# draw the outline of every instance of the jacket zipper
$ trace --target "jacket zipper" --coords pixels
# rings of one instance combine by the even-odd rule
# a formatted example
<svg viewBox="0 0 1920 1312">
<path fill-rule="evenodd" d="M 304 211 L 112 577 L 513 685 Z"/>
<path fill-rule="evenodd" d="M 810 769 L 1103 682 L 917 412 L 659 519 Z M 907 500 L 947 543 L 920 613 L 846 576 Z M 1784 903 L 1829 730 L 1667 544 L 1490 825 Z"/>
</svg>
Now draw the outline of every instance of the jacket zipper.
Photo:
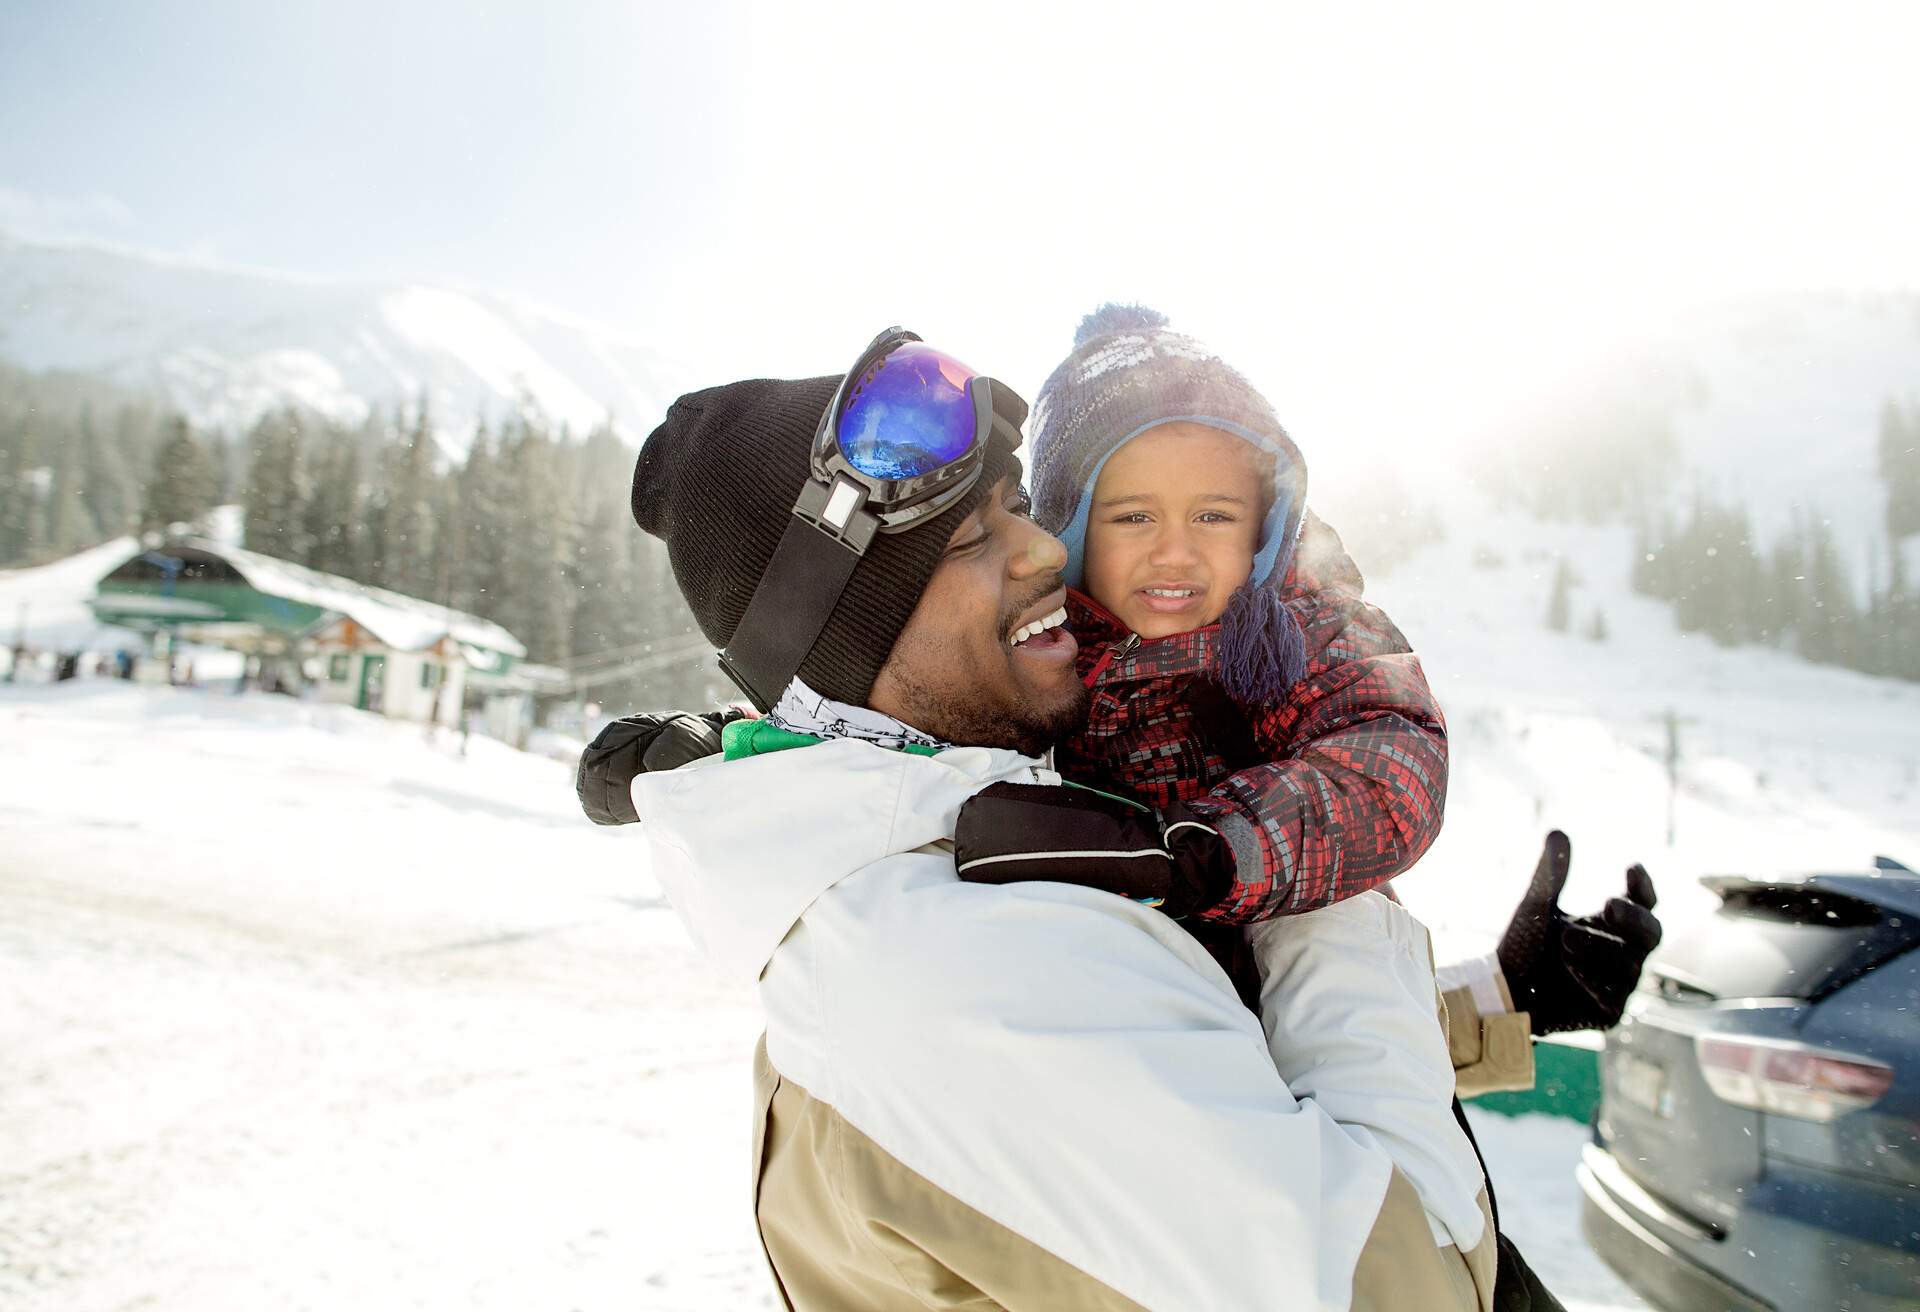
<svg viewBox="0 0 1920 1312">
<path fill-rule="evenodd" d="M 1101 675 L 1117 660 L 1124 660 L 1136 650 L 1141 640 L 1137 633 L 1129 633 L 1124 641 L 1109 647 L 1102 655 L 1082 681 L 1089 688 L 1094 687 Z"/>
</svg>

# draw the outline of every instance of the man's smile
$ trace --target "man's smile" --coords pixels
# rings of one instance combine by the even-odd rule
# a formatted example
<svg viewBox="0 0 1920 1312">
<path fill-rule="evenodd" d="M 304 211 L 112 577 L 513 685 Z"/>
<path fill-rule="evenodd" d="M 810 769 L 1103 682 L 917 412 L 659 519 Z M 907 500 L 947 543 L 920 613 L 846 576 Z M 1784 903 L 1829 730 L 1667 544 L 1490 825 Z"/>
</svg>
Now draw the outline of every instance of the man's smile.
<svg viewBox="0 0 1920 1312">
<path fill-rule="evenodd" d="M 1077 643 L 1066 626 L 1065 589 L 1056 588 L 1027 609 L 1004 635 L 1005 641 L 1014 652 L 1036 658 L 1043 658 L 1051 662 L 1071 661 L 1077 652 Z"/>
</svg>

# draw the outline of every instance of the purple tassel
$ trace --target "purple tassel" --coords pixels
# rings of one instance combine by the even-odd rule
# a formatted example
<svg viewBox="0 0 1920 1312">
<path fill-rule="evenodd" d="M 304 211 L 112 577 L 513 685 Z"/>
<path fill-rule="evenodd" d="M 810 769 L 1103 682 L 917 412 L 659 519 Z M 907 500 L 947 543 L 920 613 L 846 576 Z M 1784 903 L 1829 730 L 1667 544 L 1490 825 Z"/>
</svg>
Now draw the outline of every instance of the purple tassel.
<svg viewBox="0 0 1920 1312">
<path fill-rule="evenodd" d="M 1222 689 L 1239 704 L 1277 704 L 1305 674 L 1307 662 L 1305 637 L 1291 611 L 1284 605 L 1277 585 L 1248 583 L 1235 592 L 1221 620 L 1221 632 L 1216 653 L 1216 677 Z"/>
</svg>

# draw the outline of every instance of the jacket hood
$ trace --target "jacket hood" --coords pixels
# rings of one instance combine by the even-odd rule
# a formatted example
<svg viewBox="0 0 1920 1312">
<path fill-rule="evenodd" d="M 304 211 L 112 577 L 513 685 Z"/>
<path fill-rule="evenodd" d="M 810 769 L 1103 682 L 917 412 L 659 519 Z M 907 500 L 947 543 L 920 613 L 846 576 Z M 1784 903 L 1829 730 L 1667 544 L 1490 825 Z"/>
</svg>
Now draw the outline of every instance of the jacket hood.
<svg viewBox="0 0 1920 1312">
<path fill-rule="evenodd" d="M 669 772 L 642 774 L 633 780 L 632 797 L 652 850 L 655 876 L 696 942 L 727 978 L 752 984 L 787 933 L 818 896 L 838 881 L 877 861 L 951 838 L 960 806 L 978 790 L 1001 780 L 1057 782 L 1039 760 L 1002 749 L 957 746 L 926 757 L 852 740 L 832 739 L 814 745 L 730 761 L 713 756 Z"/>
</svg>

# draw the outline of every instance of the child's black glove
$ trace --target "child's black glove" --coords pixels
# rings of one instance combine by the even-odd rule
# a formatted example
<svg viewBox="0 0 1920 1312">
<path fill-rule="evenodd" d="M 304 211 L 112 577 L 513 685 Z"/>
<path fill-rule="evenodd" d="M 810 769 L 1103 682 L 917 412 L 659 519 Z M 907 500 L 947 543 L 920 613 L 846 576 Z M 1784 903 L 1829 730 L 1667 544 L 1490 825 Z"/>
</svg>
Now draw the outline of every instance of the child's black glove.
<svg viewBox="0 0 1920 1312">
<path fill-rule="evenodd" d="M 1165 914 L 1177 918 L 1205 910 L 1221 902 L 1232 886 L 1234 867 L 1230 847 L 1210 825 L 1187 817 L 1179 807 L 1164 817 L 1152 809 L 1080 787 L 997 783 L 981 791 L 961 807 L 954 837 L 956 862 L 962 880 L 996 884 L 1023 881 L 1053 881 L 1088 886 L 1158 905 Z"/>
<path fill-rule="evenodd" d="M 721 750 L 720 730 L 741 714 L 737 711 L 691 714 L 674 712 L 630 716 L 608 723 L 582 753 L 576 777 L 576 792 L 585 814 L 598 825 L 635 823 L 640 819 L 631 802 L 630 784 L 639 773 L 668 770 Z"/>
<path fill-rule="evenodd" d="M 1652 912 L 1658 897 L 1645 867 L 1636 864 L 1626 872 L 1627 896 L 1610 898 L 1600 914 L 1569 919 L 1557 904 L 1570 867 L 1570 841 L 1558 830 L 1548 833 L 1534 876 L 1496 950 L 1516 1008 L 1530 1013 L 1530 1029 L 1536 1035 L 1587 1029 L 1607 1030 L 1619 1022 L 1627 999 L 1638 982 L 1645 959 L 1661 940 L 1662 927 Z"/>
</svg>

